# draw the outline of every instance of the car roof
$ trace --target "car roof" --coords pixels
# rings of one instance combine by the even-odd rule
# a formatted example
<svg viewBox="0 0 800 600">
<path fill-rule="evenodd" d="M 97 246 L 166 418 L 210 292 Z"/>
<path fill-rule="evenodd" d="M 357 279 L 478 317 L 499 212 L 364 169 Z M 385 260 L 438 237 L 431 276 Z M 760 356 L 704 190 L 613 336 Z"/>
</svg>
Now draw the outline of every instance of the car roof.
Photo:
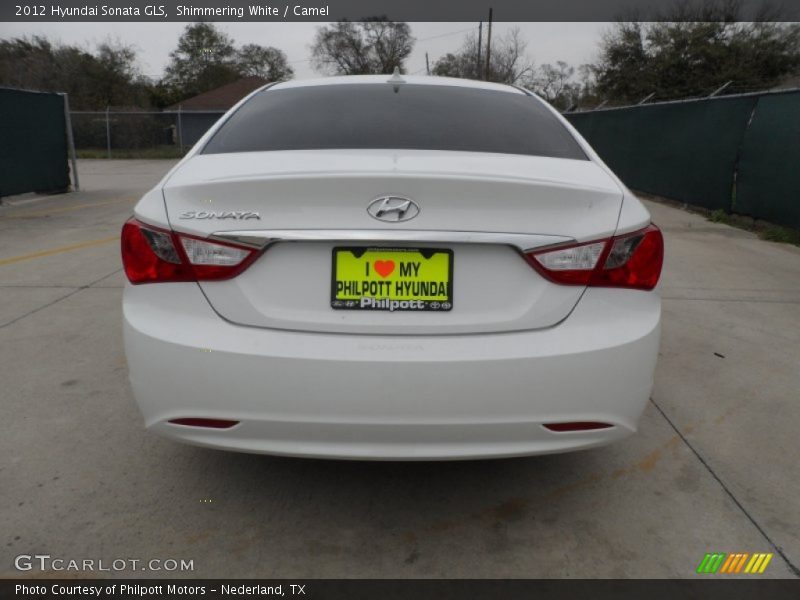
<svg viewBox="0 0 800 600">
<path fill-rule="evenodd" d="M 398 75 L 383 75 L 359 75 L 335 76 L 320 78 L 287 81 L 278 83 L 270 87 L 271 90 L 330 85 L 353 85 L 362 84 L 393 83 L 392 77 L 400 77 L 405 84 L 460 87 L 498 91 L 519 94 L 525 94 L 521 89 L 506 84 L 447 77 L 432 76 Z"/>
</svg>

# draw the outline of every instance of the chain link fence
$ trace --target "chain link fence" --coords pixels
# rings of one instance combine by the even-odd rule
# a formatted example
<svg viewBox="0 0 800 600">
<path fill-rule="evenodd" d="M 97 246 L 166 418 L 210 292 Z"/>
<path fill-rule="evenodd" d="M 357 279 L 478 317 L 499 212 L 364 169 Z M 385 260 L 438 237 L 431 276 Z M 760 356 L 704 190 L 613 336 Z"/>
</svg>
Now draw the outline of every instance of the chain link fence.
<svg viewBox="0 0 800 600">
<path fill-rule="evenodd" d="M 71 111 L 72 125 L 76 149 L 79 157 L 84 158 L 172 158 L 182 156 L 226 111 L 138 111 L 109 109 L 105 111 Z"/>
</svg>

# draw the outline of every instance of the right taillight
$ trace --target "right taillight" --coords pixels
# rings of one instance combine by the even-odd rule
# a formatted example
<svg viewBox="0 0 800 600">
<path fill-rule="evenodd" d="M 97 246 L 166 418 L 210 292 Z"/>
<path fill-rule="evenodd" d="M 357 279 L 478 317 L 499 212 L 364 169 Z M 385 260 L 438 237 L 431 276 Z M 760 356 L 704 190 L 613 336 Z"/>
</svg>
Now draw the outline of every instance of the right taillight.
<svg viewBox="0 0 800 600">
<path fill-rule="evenodd" d="M 204 281 L 228 279 L 239 274 L 258 256 L 254 249 L 227 243 L 219 243 L 151 226 L 132 218 L 123 225 L 121 237 L 122 260 L 127 277 L 134 284 L 164 282 Z"/>
<path fill-rule="evenodd" d="M 663 237 L 659 228 L 652 224 L 644 229 L 606 239 L 531 253 L 525 255 L 531 265 L 544 276 L 554 282 L 562 284 L 607 287 L 618 287 L 647 290 L 653 290 L 659 279 L 663 262 Z"/>
</svg>

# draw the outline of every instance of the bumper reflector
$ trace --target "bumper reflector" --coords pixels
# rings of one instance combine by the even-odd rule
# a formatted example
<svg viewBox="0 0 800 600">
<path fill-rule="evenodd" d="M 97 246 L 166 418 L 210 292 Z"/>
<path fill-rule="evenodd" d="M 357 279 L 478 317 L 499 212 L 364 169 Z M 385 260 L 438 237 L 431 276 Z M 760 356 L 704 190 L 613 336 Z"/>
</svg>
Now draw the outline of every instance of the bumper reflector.
<svg viewBox="0 0 800 600">
<path fill-rule="evenodd" d="M 223 419 L 193 418 L 178 418 L 167 421 L 172 424 L 195 427 L 211 428 L 216 429 L 227 429 L 239 424 L 239 421 Z"/>
<path fill-rule="evenodd" d="M 600 422 L 563 422 L 561 423 L 556 423 L 544 424 L 544 427 L 552 431 L 557 432 L 584 431 L 604 429 L 612 427 L 614 425 Z"/>
</svg>

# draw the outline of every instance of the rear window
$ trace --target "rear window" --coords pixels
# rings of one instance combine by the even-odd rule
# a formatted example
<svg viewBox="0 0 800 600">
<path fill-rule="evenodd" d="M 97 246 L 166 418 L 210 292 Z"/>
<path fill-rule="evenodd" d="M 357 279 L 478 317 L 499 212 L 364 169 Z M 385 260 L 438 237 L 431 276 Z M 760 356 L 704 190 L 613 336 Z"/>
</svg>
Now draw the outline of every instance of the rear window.
<svg viewBox="0 0 800 600">
<path fill-rule="evenodd" d="M 586 156 L 574 138 L 538 99 L 524 94 L 453 86 L 376 83 L 315 86 L 265 90 L 252 98 L 235 112 L 214 135 L 203 150 L 204 154 L 267 151 L 325 149 L 411 149 L 501 153 L 586 160 Z"/>
</svg>

